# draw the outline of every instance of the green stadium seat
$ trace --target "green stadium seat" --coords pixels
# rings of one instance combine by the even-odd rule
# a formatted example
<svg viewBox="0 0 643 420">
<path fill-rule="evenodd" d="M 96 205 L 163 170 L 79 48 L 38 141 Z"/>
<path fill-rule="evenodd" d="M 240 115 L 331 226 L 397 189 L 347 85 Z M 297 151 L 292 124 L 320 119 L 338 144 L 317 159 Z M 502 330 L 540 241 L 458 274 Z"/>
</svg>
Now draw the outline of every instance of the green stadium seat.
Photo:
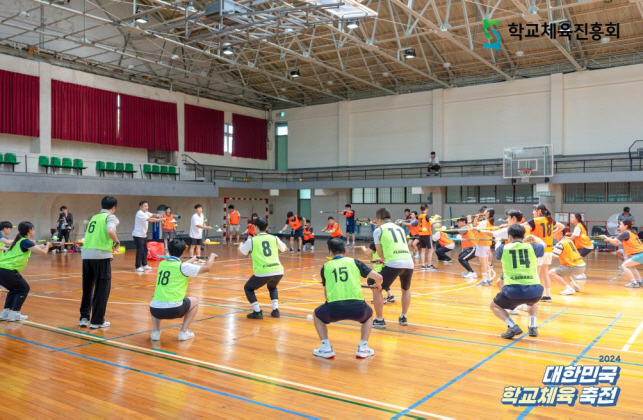
<svg viewBox="0 0 643 420">
<path fill-rule="evenodd" d="M 152 165 L 152 173 L 154 174 L 158 174 L 162 173 L 160 171 L 160 166 L 158 165 Z"/>
<path fill-rule="evenodd" d="M 0 164 L 4 163 L 3 162 L 3 154 L 0 153 Z"/>
<path fill-rule="evenodd" d="M 65 168 L 69 168 L 69 169 L 73 168 L 72 158 L 63 158 L 62 161 L 62 167 Z"/>
<path fill-rule="evenodd" d="M 134 171 L 134 167 L 132 163 L 125 163 L 124 169 L 124 173 L 128 173 L 131 174 L 131 177 L 134 178 L 134 173 L 136 173 L 139 171 L 135 170 Z"/>
<path fill-rule="evenodd" d="M 179 174 L 178 175 L 177 167 L 175 166 L 170 166 L 169 169 L 169 175 L 175 176 L 174 177 L 175 181 L 176 180 Z"/>
<path fill-rule="evenodd" d="M 115 172 L 123 172 L 124 170 L 124 164 L 120 162 L 119 162 L 115 164 Z"/>
<path fill-rule="evenodd" d="M 161 166 L 161 175 L 167 175 L 169 174 L 169 170 L 168 166 Z"/>
<path fill-rule="evenodd" d="M 58 157 L 52 157 L 50 163 L 51 167 L 55 168 L 59 168 L 62 167 L 61 159 Z"/>
<path fill-rule="evenodd" d="M 104 176 L 104 171 L 105 173 L 106 167 L 105 162 L 101 161 L 97 161 L 96 164 L 96 172 L 97 172 L 99 176 Z"/>
<path fill-rule="evenodd" d="M 6 153 L 4 157 L 4 159 L 3 164 L 7 164 L 12 166 L 12 171 L 16 172 L 15 171 L 15 166 L 20 164 L 21 163 L 17 161 L 17 156 L 13 153 Z"/>
<path fill-rule="evenodd" d="M 73 162 L 73 168 L 78 172 L 76 173 L 82 176 L 82 171 L 87 168 L 85 167 L 82 159 L 74 159 Z"/>
<path fill-rule="evenodd" d="M 148 174 L 149 174 L 150 180 L 151 178 L 152 170 L 152 166 L 149 164 L 144 164 L 143 169 L 143 173 Z"/>
<path fill-rule="evenodd" d="M 46 173 L 48 173 L 48 168 L 51 167 L 50 161 L 49 157 L 45 156 L 39 156 L 38 164 L 40 168 L 41 167 L 45 168 Z"/>
</svg>

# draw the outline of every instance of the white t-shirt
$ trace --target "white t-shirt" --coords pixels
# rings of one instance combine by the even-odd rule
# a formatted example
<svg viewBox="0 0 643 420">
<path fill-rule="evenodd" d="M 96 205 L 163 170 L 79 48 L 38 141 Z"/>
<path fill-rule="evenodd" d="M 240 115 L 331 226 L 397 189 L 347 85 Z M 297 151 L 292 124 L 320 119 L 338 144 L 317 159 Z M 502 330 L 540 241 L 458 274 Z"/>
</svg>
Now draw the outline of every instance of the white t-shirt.
<svg viewBox="0 0 643 420">
<path fill-rule="evenodd" d="M 204 215 L 202 214 L 199 216 L 196 212 L 191 219 L 191 223 L 190 228 L 189 237 L 195 239 L 202 239 L 203 229 L 196 227 L 199 226 L 204 226 L 205 224 L 204 219 Z"/>
<path fill-rule="evenodd" d="M 193 264 L 186 263 L 182 263 L 180 267 L 181 272 L 184 276 L 189 277 L 196 277 L 199 273 L 201 266 Z M 152 300 L 149 307 L 156 308 L 172 308 L 181 306 L 183 304 L 183 300 L 176 302 L 164 302 Z"/>
<path fill-rule="evenodd" d="M 433 165 L 439 165 L 439 159 L 437 155 L 431 160 L 430 164 Z"/>
<path fill-rule="evenodd" d="M 153 214 L 149 212 L 144 212 L 140 210 L 136 213 L 134 229 L 131 236 L 142 238 L 146 238 L 148 230 L 148 218 L 153 217 Z"/>
<path fill-rule="evenodd" d="M 385 266 L 393 268 L 408 269 L 414 269 L 414 261 L 410 257 L 407 259 L 401 259 L 388 262 L 385 262 Z M 376 245 L 380 244 L 382 232 L 382 230 L 380 226 L 373 231 L 373 240 Z"/>
</svg>

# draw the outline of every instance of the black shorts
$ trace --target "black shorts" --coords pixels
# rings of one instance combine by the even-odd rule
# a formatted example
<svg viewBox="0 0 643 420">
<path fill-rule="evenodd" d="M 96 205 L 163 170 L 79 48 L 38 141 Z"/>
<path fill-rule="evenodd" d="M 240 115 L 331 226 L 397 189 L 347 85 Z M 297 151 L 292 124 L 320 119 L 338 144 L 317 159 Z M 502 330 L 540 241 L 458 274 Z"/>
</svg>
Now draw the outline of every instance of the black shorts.
<svg viewBox="0 0 643 420">
<path fill-rule="evenodd" d="M 388 291 L 393 282 L 399 277 L 400 281 L 401 288 L 404 290 L 409 290 L 411 283 L 414 269 L 396 268 L 385 266 L 381 270 L 380 274 L 383 278 L 382 289 Z M 374 280 L 368 279 L 367 284 L 371 285 L 375 284 Z"/>
<path fill-rule="evenodd" d="M 431 236 L 429 235 L 422 235 L 420 236 L 419 237 L 419 248 L 424 249 L 431 249 L 432 247 L 432 243 Z"/>
<path fill-rule="evenodd" d="M 299 229 L 297 230 L 291 230 L 291 232 L 290 236 L 294 238 L 303 238 L 303 229 Z"/>
<path fill-rule="evenodd" d="M 175 319 L 184 317 L 189 310 L 191 306 L 191 302 L 189 298 L 184 298 L 181 306 L 174 307 L 170 308 L 156 308 L 150 307 L 150 312 L 153 317 L 157 319 Z"/>
<path fill-rule="evenodd" d="M 350 224 L 347 224 L 346 227 L 346 232 L 351 234 L 355 233 L 356 228 L 356 224 L 354 223 Z"/>
<path fill-rule="evenodd" d="M 408 240 L 418 240 L 419 238 L 419 236 L 410 236 L 409 235 Z"/>
<path fill-rule="evenodd" d="M 203 239 L 199 239 L 191 238 L 190 236 L 189 241 L 190 239 L 190 245 L 195 246 L 201 246 L 203 243 Z"/>
<path fill-rule="evenodd" d="M 501 292 L 496 295 L 493 301 L 497 305 L 504 309 L 513 309 L 522 304 L 533 305 L 539 302 L 545 289 L 540 285 L 531 285 L 527 286 L 517 285 L 510 285 L 508 286 L 504 286 Z"/>
<path fill-rule="evenodd" d="M 595 250 L 593 249 L 585 248 L 582 248 L 578 249 L 578 251 L 582 258 L 586 257 L 589 254 Z"/>
<path fill-rule="evenodd" d="M 336 322 L 346 320 L 350 320 L 359 322 L 363 324 L 369 320 L 373 314 L 372 308 L 363 300 L 348 300 L 329 303 L 327 302 L 321 305 L 315 309 L 314 313 L 323 323 L 328 324 L 332 322 Z"/>
</svg>

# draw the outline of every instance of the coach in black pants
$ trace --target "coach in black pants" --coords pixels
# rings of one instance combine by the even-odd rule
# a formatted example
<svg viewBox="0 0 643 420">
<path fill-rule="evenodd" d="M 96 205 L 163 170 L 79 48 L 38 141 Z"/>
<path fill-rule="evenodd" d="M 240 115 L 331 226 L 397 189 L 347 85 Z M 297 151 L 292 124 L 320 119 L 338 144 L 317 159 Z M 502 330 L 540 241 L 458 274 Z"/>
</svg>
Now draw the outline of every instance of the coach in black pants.
<svg viewBox="0 0 643 420">
<path fill-rule="evenodd" d="M 116 230 L 120 220 L 114 215 L 118 201 L 113 197 L 107 196 L 101 200 L 101 212 L 92 217 L 85 233 L 85 243 L 82 250 L 83 268 L 83 291 L 80 309 L 80 317 L 79 326 L 84 327 L 89 325 L 92 329 L 109 327 L 110 323 L 105 320 L 106 309 L 111 287 L 111 261 L 113 257 L 112 249 L 116 249 L 120 246 Z"/>
</svg>

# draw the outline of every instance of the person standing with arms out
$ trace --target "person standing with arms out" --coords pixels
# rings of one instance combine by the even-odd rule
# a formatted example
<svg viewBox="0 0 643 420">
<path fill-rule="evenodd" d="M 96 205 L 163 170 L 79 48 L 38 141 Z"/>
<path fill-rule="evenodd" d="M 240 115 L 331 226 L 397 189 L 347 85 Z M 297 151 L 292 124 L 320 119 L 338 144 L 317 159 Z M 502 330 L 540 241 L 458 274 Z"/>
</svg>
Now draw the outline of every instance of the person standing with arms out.
<svg viewBox="0 0 643 420">
<path fill-rule="evenodd" d="M 85 240 L 81 255 L 83 260 L 82 277 L 82 296 L 80 308 L 80 317 L 79 326 L 84 327 L 88 326 L 93 329 L 110 327 L 110 322 L 105 321 L 106 308 L 111 288 L 111 262 L 113 258 L 113 252 L 118 250 L 120 246 L 116 231 L 119 221 L 115 214 L 117 206 L 117 199 L 107 195 L 101 201 L 101 212 L 91 218 L 85 233 Z"/>
<path fill-rule="evenodd" d="M 287 219 L 286 223 L 279 233 L 283 233 L 290 226 L 291 230 L 290 241 L 290 253 L 294 252 L 293 248 L 294 238 L 297 238 L 298 244 L 298 251 L 296 252 L 301 252 L 302 243 L 303 237 L 303 227 L 305 223 L 305 218 L 302 218 L 292 212 L 287 212 Z"/>
<path fill-rule="evenodd" d="M 263 313 L 256 297 L 255 290 L 266 285 L 268 289 L 272 303 L 272 309 L 271 316 L 275 318 L 280 318 L 280 313 L 278 307 L 278 292 L 277 287 L 282 278 L 284 273 L 284 269 L 279 260 L 279 252 L 286 252 L 287 247 L 278 237 L 265 233 L 269 223 L 264 219 L 260 217 L 253 221 L 259 232 L 255 237 L 250 238 L 243 244 L 239 248 L 239 252 L 243 255 L 251 254 L 253 266 L 253 275 L 247 282 L 244 287 L 245 294 L 252 307 L 253 311 L 246 317 L 250 319 L 263 319 Z"/>
<path fill-rule="evenodd" d="M 545 254 L 538 260 L 539 274 L 540 279 L 543 283 L 544 291 L 541 301 L 545 302 L 552 302 L 551 296 L 551 281 L 548 274 L 553 255 L 553 237 L 556 232 L 565 228 L 563 224 L 559 222 L 555 222 L 551 216 L 551 214 L 544 204 L 534 206 L 533 214 L 534 218 L 527 223 L 531 230 L 532 235 L 542 240 L 545 244 Z"/>
<path fill-rule="evenodd" d="M 36 245 L 32 240 L 35 233 L 34 225 L 27 221 L 19 223 L 18 230 L 18 234 L 8 250 L 4 253 L 0 253 L 0 286 L 4 287 L 8 292 L 5 301 L 4 309 L 0 314 L 0 321 L 5 321 L 12 322 L 25 320 L 29 317 L 20 313 L 21 309 L 28 295 L 30 288 L 27 282 L 21 275 L 21 273 L 28 263 L 31 255 L 32 251 L 46 256 L 51 245 L 48 241 L 45 245 Z"/>
<path fill-rule="evenodd" d="M 420 207 L 421 212 L 418 217 L 419 229 L 418 235 L 419 239 L 421 270 L 433 271 L 437 271 L 437 269 L 432 263 L 434 252 L 431 239 L 432 231 L 431 223 L 428 217 L 429 206 L 423 203 Z M 425 261 L 428 253 L 428 265 L 425 266 Z"/>
<path fill-rule="evenodd" d="M 498 280 L 497 285 L 501 290 L 490 304 L 491 311 L 500 319 L 506 322 L 508 329 L 501 336 L 507 340 L 523 333 L 522 329 L 516 324 L 507 313 L 507 310 L 513 310 L 522 304 L 527 305 L 529 316 L 529 336 L 534 337 L 538 336 L 537 323 L 537 315 L 538 305 L 544 290 L 540 282 L 538 274 L 537 257 L 544 255 L 544 247 L 540 244 L 527 244 L 523 242 L 525 231 L 524 227 L 516 224 L 509 227 L 508 232 L 508 244 L 501 244 L 496 250 L 497 259 L 501 261 L 503 269 L 503 279 Z"/>
<path fill-rule="evenodd" d="M 172 212 L 170 207 L 166 207 L 165 212 L 163 215 L 163 222 L 162 227 L 163 237 L 166 253 L 166 255 L 170 255 L 169 252 L 169 242 L 173 240 L 176 236 L 175 231 L 176 219 Z"/>
<path fill-rule="evenodd" d="M 239 211 L 235 209 L 234 205 L 229 205 L 228 208 L 227 218 L 228 224 L 228 229 L 227 236 L 231 245 L 233 242 L 233 235 L 236 236 L 235 244 L 240 241 L 240 225 L 241 215 Z"/>
<path fill-rule="evenodd" d="M 305 250 L 306 245 L 309 244 L 311 252 L 314 252 L 314 247 L 315 237 L 314 230 L 311 225 L 311 222 L 307 219 L 306 222 L 303 233 L 303 249 Z"/>
<path fill-rule="evenodd" d="M 632 227 L 635 223 L 635 218 L 630 212 L 630 207 L 623 207 L 623 213 L 618 215 L 617 221 L 632 221 Z M 625 261 L 626 257 L 623 246 L 619 246 L 616 252 L 617 262 L 621 271 L 615 278 L 620 277 L 623 273 L 621 264 Z"/>
<path fill-rule="evenodd" d="M 594 251 L 594 245 L 587 234 L 587 228 L 580 213 L 574 213 L 571 217 L 571 222 L 574 227 L 571 236 L 575 246 L 583 259 L 592 252 Z M 572 278 L 580 280 L 587 278 L 584 272 Z"/>
<path fill-rule="evenodd" d="M 619 234 L 616 238 L 610 238 L 605 235 L 601 235 L 601 238 L 613 245 L 618 246 L 622 245 L 625 254 L 627 258 L 621 267 L 631 281 L 624 287 L 633 288 L 638 288 L 643 287 L 643 281 L 639 272 L 635 267 L 643 262 L 643 243 L 636 233 L 632 230 L 633 222 L 629 220 L 619 222 L 618 230 Z"/>
<path fill-rule="evenodd" d="M 383 278 L 382 289 L 388 290 L 394 281 L 399 277 L 402 291 L 402 312 L 399 318 L 399 325 L 404 326 L 408 325 L 407 316 L 411 301 L 410 287 L 413 275 L 414 263 L 408 248 L 405 232 L 402 228 L 391 222 L 389 209 L 381 208 L 376 213 L 376 222 L 379 226 L 374 232 L 373 237 L 377 254 L 384 258 L 376 263 L 384 263 L 381 273 Z M 373 328 L 380 329 L 387 328 L 383 315 L 383 295 L 378 291 L 374 291 L 373 296 L 376 318 L 373 322 Z"/>
<path fill-rule="evenodd" d="M 550 277 L 562 284 L 566 288 L 559 294 L 564 295 L 571 295 L 581 290 L 580 286 L 575 282 L 573 277 L 585 273 L 586 265 L 582 257 L 574 244 L 573 240 L 564 236 L 565 229 L 556 232 L 555 237 L 558 242 L 554 247 L 552 252 L 554 256 L 559 258 L 560 265 L 549 272 Z M 570 280 L 570 285 L 565 280 L 565 279 Z"/>
<path fill-rule="evenodd" d="M 160 325 L 162 319 L 177 319 L 184 318 L 182 327 L 178 335 L 179 342 L 194 338 L 194 333 L 187 329 L 197 314 L 199 302 L 198 297 L 186 297 L 189 278 L 210 271 L 217 255 L 212 252 L 205 266 L 197 266 L 192 263 L 197 259 L 193 258 L 183 263 L 180 259 L 187 245 L 180 240 L 172 239 L 169 244 L 170 258 L 162 261 L 158 267 L 157 280 L 153 299 L 150 304 L 150 311 L 154 327 L 150 337 L 152 341 L 160 341 L 161 331 Z"/>
<path fill-rule="evenodd" d="M 9 236 L 13 227 L 12 223 L 8 221 L 2 221 L 0 224 L 0 251 L 6 250 L 13 244 L 13 240 L 9 238 Z"/>
<path fill-rule="evenodd" d="M 326 227 L 322 229 L 322 232 L 330 233 L 331 237 L 329 240 L 335 238 L 343 239 L 343 233 L 339 224 L 335 221 L 333 217 L 329 217 L 328 219 L 328 223 Z"/>
<path fill-rule="evenodd" d="M 197 204 L 194 206 L 195 210 L 195 214 L 192 216 L 189 234 L 190 240 L 190 249 L 189 253 L 191 258 L 195 256 L 200 257 L 201 255 L 201 246 L 203 243 L 203 230 L 211 230 L 212 228 L 205 223 L 203 212 L 203 207 L 201 204 Z"/>
<path fill-rule="evenodd" d="M 134 228 L 132 234 L 136 249 L 136 257 L 135 262 L 136 272 L 140 274 L 146 271 L 150 271 L 153 269 L 148 265 L 147 256 L 148 251 L 146 246 L 149 222 L 163 222 L 164 218 L 160 215 L 155 215 L 149 212 L 149 204 L 146 200 L 139 202 L 139 209 L 136 214 Z"/>
<path fill-rule="evenodd" d="M 327 325 L 332 322 L 337 322 L 347 320 L 361 322 L 361 337 L 356 354 L 356 358 L 366 358 L 374 355 L 374 351 L 367 344 L 372 328 L 373 310 L 364 300 L 361 288 L 361 278 L 367 278 L 375 284 L 372 288 L 374 293 L 381 293 L 382 276 L 372 270 L 362 262 L 345 256 L 345 245 L 342 239 L 332 238 L 328 245 L 332 259 L 323 265 L 321 272 L 322 284 L 324 288 L 326 302 L 315 309 L 314 314 L 315 327 L 321 341 L 321 347 L 313 350 L 315 356 L 328 359 L 335 357 L 335 352 L 330 344 Z"/>
<path fill-rule="evenodd" d="M 352 235 L 353 241 L 352 246 L 355 246 L 355 240 L 356 224 L 355 220 L 356 216 L 356 212 L 352 208 L 351 204 L 346 204 L 344 210 L 335 212 L 338 214 L 343 214 L 346 219 L 346 231 L 347 237 L 346 246 L 351 246 L 350 241 Z"/>
<path fill-rule="evenodd" d="M 67 252 L 67 247 L 66 243 L 68 243 L 70 239 L 70 233 L 73 228 L 74 221 L 73 216 L 68 210 L 67 206 L 61 206 L 60 209 L 61 213 L 60 213 L 57 226 L 58 232 L 58 240 L 62 243 L 61 248 L 62 252 Z"/>
</svg>

